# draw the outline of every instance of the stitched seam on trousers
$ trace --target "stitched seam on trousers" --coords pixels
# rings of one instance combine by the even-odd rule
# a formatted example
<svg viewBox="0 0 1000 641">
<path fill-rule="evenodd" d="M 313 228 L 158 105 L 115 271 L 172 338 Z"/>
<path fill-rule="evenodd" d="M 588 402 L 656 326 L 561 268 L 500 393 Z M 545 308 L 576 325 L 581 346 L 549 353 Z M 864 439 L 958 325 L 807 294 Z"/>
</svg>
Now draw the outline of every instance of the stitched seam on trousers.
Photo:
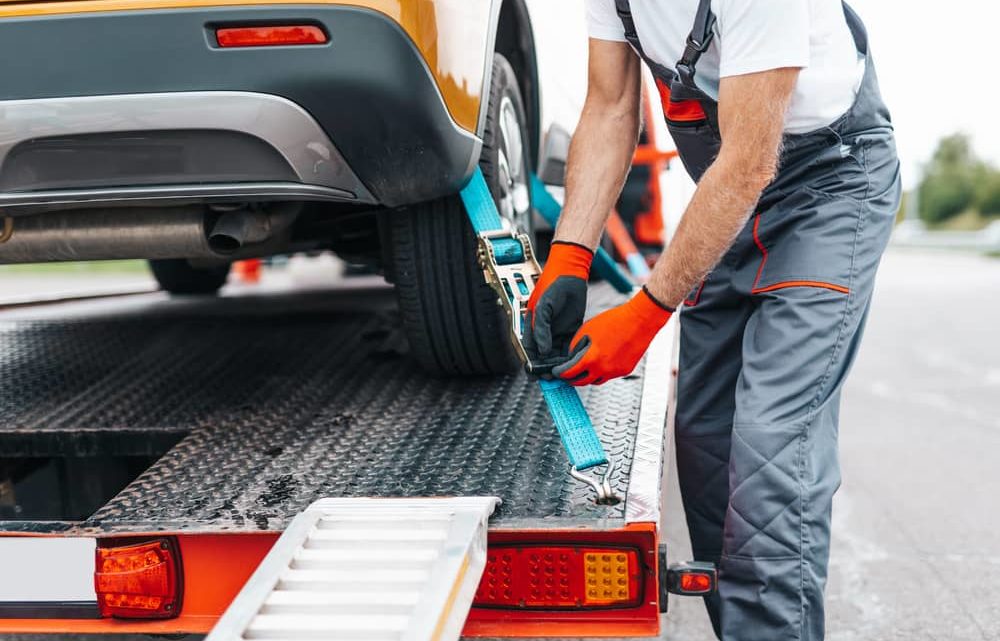
<svg viewBox="0 0 1000 641">
<path fill-rule="evenodd" d="M 725 516 L 721 525 L 714 516 L 704 509 L 699 506 L 704 503 L 701 499 L 704 494 L 704 487 L 701 491 L 690 497 L 690 501 L 684 503 L 684 508 L 685 512 L 689 518 L 693 515 L 714 526 L 718 526 L 720 530 L 724 531 L 725 523 Z M 707 481 L 713 480 L 721 470 L 717 470 Z M 705 488 L 710 487 L 709 482 L 705 482 Z"/>
<path fill-rule="evenodd" d="M 692 307 L 697 306 L 700 301 L 708 276 L 702 280 L 694 296 L 690 299 L 684 301 L 684 305 L 688 307 Z"/>
<path fill-rule="evenodd" d="M 713 460 L 721 464 L 717 468 L 704 482 L 699 491 L 692 496 L 692 499 L 701 497 L 707 489 L 711 487 L 711 483 L 709 481 L 714 479 L 719 473 L 728 470 L 728 460 L 709 452 L 702 448 L 697 448 L 698 451 L 709 456 Z"/>
<path fill-rule="evenodd" d="M 692 435 L 676 436 L 675 438 L 676 442 L 693 442 L 711 440 L 729 436 L 731 433 L 715 433 L 711 434 L 704 434 Z"/>
<path fill-rule="evenodd" d="M 805 447 L 811 427 L 811 420 L 799 438 L 798 458 L 797 467 L 798 473 L 800 509 L 799 516 L 799 556 L 800 584 L 799 639 L 803 637 L 806 618 L 805 611 L 807 600 L 805 596 L 805 581 L 806 517 L 809 507 L 808 495 L 805 486 Z"/>
<path fill-rule="evenodd" d="M 694 447 L 700 452 L 706 455 L 713 460 L 718 462 L 724 465 L 728 465 L 729 460 L 725 458 L 707 450 L 705 448 L 699 447 L 695 445 Z"/>
<path fill-rule="evenodd" d="M 729 509 L 746 523 L 754 528 L 755 533 L 748 538 L 743 543 L 737 550 L 737 554 L 748 546 L 754 538 L 761 534 L 765 536 L 783 547 L 794 550 L 794 546 L 782 541 L 773 535 L 764 530 L 783 515 L 795 504 L 794 499 L 775 515 L 766 523 L 759 527 L 755 525 L 734 507 L 730 504 Z M 801 551 L 798 556 L 801 557 Z"/>
<path fill-rule="evenodd" d="M 752 295 L 758 287 L 766 264 L 768 260 L 768 251 L 759 236 L 759 226 L 763 211 L 758 211 L 754 222 L 752 234 L 754 242 L 762 256 L 756 275 L 755 279 L 751 288 Z"/>
<path fill-rule="evenodd" d="M 859 203 L 858 220 L 856 224 L 855 236 L 852 248 L 848 288 L 852 293 L 845 298 L 845 306 L 844 315 L 835 345 L 825 372 L 819 384 L 814 398 L 810 404 L 808 416 L 806 423 L 808 429 L 814 419 L 814 415 L 828 383 L 840 352 L 852 314 L 851 306 L 856 298 L 855 284 L 857 277 L 857 252 L 866 217 L 868 191 L 870 187 L 870 178 L 868 178 L 868 162 L 867 149 L 863 148 L 865 174 L 868 182 L 864 197 Z"/>
<path fill-rule="evenodd" d="M 723 553 L 720 558 L 723 559 L 742 560 L 746 561 L 763 560 L 771 561 L 792 560 L 798 560 L 802 555 L 791 555 L 761 556 L 747 555 L 727 554 Z"/>
<path fill-rule="evenodd" d="M 774 464 L 773 459 L 783 453 L 801 437 L 802 433 L 797 434 L 791 439 L 777 452 L 770 458 L 766 457 L 753 447 L 734 429 L 733 436 L 739 439 L 745 446 L 756 454 L 759 458 L 764 460 L 764 463 L 750 473 L 734 488 L 730 489 L 730 497 L 735 494 L 755 475 L 767 467 Z M 799 479 L 778 467 L 774 468 L 787 479 L 795 484 Z"/>
<path fill-rule="evenodd" d="M 826 370 L 810 407 L 805 432 L 807 438 L 816 417 L 817 410 L 841 350 L 852 315 L 852 303 L 856 298 L 855 283 L 857 276 L 857 252 L 866 217 L 867 203 L 871 186 L 871 179 L 869 173 L 869 160 L 867 148 L 863 146 L 862 150 L 864 171 L 867 182 L 864 195 L 860 202 L 854 241 L 852 249 L 848 288 L 852 292 L 845 297 L 845 307 L 843 320 Z M 805 555 L 806 529 L 806 515 L 809 507 L 803 474 L 800 470 L 800 494 L 803 509 L 800 514 L 800 581 L 799 638 L 803 637 L 807 604 L 806 593 L 806 565 Z M 800 462 L 804 465 L 805 457 L 801 456 Z"/>
<path fill-rule="evenodd" d="M 823 281 L 807 280 L 788 280 L 761 287 L 756 288 L 751 291 L 751 294 L 762 294 L 792 288 L 804 288 L 823 289 L 837 292 L 843 294 L 849 294 L 850 290 L 842 286 Z"/>
<path fill-rule="evenodd" d="M 754 428 L 771 429 L 774 427 L 774 423 L 734 422 L 734 428 Z M 804 428 L 807 426 L 810 419 L 807 413 L 804 417 L 798 420 L 782 422 L 781 424 L 793 428 Z"/>
</svg>

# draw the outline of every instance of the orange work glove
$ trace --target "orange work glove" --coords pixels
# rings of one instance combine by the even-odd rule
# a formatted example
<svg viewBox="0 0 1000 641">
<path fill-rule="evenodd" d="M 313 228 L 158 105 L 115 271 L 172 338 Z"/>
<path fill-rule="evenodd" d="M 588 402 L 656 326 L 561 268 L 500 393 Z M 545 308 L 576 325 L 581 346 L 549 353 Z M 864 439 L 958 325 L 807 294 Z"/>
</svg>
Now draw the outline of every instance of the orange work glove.
<svg viewBox="0 0 1000 641">
<path fill-rule="evenodd" d="M 553 374 L 576 386 L 602 384 L 610 380 L 628 375 L 633 371 L 658 332 L 668 321 L 675 310 L 659 302 L 644 288 L 628 302 L 602 313 L 585 323 L 575 335 L 571 344 L 571 358 L 565 363 L 554 368 Z"/>
<path fill-rule="evenodd" d="M 550 359 L 557 356 L 568 357 L 570 340 L 583 323 L 586 308 L 587 284 L 593 253 L 584 246 L 556 240 L 551 246 L 550 253 L 544 269 L 527 304 L 529 322 L 524 332 L 524 343 L 526 351 L 533 362 Z"/>
</svg>

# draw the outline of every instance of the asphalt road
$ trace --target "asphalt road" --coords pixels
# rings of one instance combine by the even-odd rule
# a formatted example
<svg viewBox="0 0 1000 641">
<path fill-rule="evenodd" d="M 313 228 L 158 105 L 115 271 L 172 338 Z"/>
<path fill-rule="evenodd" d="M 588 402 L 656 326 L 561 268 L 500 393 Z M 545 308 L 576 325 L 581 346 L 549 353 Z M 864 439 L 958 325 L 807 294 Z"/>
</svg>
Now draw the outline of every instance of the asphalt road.
<svg viewBox="0 0 1000 641">
<path fill-rule="evenodd" d="M 886 256 L 880 275 L 864 345 L 844 393 L 841 429 L 843 484 L 834 506 L 834 537 L 827 603 L 828 641 L 1000 640 L 1000 335 L 1000 260 L 964 255 L 893 250 Z M 673 599 L 664 637 L 672 641 L 706 641 L 714 639 L 700 600 Z M 687 539 L 677 493 L 668 494 L 667 533 L 674 559 L 686 553 Z"/>
</svg>

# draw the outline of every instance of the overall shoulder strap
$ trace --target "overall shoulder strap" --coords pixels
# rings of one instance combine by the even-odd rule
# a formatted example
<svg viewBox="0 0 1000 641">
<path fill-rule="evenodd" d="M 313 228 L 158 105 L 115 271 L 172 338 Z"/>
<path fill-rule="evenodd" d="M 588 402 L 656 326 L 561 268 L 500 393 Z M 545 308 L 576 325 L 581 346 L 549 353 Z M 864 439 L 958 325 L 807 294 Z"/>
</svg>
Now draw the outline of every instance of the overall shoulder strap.
<svg viewBox="0 0 1000 641">
<path fill-rule="evenodd" d="M 682 83 L 689 88 L 697 89 L 694 79 L 697 64 L 703 54 L 709 47 L 714 37 L 714 29 L 716 22 L 716 17 L 711 10 L 711 0 L 700 0 L 693 27 L 688 37 L 683 55 L 677 64 L 677 73 Z"/>
<path fill-rule="evenodd" d="M 856 12 L 846 2 L 842 2 L 844 12 L 846 20 L 855 42 L 858 52 L 864 55 L 868 55 L 868 34 L 863 22 Z"/>
<path fill-rule="evenodd" d="M 615 0 L 616 10 L 624 28 L 624 33 L 626 40 L 647 65 L 651 70 L 656 78 L 669 84 L 675 76 L 674 72 L 668 68 L 650 59 L 645 53 L 639 38 L 631 11 L 630 0 Z"/>
</svg>

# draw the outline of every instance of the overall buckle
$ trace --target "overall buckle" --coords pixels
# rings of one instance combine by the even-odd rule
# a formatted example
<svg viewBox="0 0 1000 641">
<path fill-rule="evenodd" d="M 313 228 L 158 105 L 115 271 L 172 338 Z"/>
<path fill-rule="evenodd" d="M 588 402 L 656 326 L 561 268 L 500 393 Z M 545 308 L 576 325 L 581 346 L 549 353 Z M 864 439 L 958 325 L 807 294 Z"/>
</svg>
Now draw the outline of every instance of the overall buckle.
<svg viewBox="0 0 1000 641">
<path fill-rule="evenodd" d="M 709 47 L 713 38 L 711 37 L 706 38 L 702 41 L 698 41 L 693 34 L 689 34 L 686 41 L 687 48 L 699 53 L 705 53 Z"/>
</svg>

